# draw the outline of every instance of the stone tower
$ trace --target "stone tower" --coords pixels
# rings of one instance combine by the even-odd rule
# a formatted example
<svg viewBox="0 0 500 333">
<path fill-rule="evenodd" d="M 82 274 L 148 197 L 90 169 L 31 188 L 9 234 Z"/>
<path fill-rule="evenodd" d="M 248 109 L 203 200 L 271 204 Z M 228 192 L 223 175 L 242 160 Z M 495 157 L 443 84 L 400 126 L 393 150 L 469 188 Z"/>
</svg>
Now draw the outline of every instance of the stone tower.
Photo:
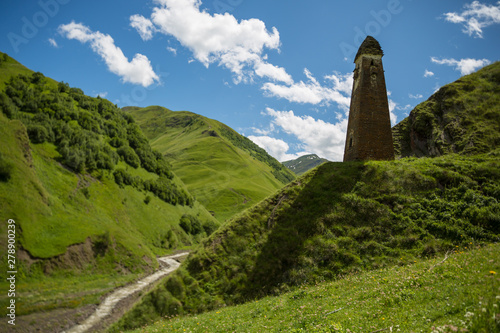
<svg viewBox="0 0 500 333">
<path fill-rule="evenodd" d="M 344 156 L 344 161 L 367 160 L 394 160 L 394 151 L 387 94 L 382 61 L 383 52 L 378 41 L 369 35 L 361 45 L 354 59 L 355 66 L 354 77 Z"/>
</svg>

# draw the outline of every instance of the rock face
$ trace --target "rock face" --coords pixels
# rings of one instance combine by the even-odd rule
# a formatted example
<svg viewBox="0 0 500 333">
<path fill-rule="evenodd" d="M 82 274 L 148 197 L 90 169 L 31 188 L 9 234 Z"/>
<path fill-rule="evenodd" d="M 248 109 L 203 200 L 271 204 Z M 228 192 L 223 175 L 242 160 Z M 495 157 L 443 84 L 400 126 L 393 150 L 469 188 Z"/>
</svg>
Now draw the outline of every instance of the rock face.
<svg viewBox="0 0 500 333">
<path fill-rule="evenodd" d="M 500 62 L 496 62 L 476 72 L 461 78 L 454 82 L 442 87 L 427 100 L 419 104 L 411 111 L 410 115 L 393 128 L 394 144 L 396 155 L 400 157 L 414 156 L 418 157 L 427 156 L 439 156 L 454 153 L 468 155 L 491 152 L 500 149 Z"/>
<path fill-rule="evenodd" d="M 344 161 L 367 160 L 394 160 L 394 152 L 386 87 L 382 60 L 383 52 L 378 41 L 369 35 L 361 45 L 355 58 L 354 78 L 344 156 Z"/>
</svg>

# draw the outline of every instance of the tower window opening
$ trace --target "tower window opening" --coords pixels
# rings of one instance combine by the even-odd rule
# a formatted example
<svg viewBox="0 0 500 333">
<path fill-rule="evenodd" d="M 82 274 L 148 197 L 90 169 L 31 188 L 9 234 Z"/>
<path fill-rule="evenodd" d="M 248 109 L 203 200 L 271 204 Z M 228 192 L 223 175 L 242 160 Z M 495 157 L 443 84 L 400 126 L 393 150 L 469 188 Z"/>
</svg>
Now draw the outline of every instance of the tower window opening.
<svg viewBox="0 0 500 333">
<path fill-rule="evenodd" d="M 352 138 L 350 138 L 349 143 L 349 148 L 353 147 L 352 146 Z"/>
</svg>

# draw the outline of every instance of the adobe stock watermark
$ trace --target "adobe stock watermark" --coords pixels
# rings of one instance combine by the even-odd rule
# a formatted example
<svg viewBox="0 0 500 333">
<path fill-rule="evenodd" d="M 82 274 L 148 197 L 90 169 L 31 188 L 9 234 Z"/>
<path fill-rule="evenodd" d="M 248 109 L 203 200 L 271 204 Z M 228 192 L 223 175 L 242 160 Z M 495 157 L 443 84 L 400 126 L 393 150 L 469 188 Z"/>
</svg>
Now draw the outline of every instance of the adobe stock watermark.
<svg viewBox="0 0 500 333">
<path fill-rule="evenodd" d="M 373 19 L 366 23 L 364 27 L 354 27 L 354 31 L 355 33 L 352 44 L 342 42 L 339 46 L 346 60 L 347 59 L 352 59 L 361 44 L 368 34 L 369 36 L 375 37 L 381 33 L 383 29 L 389 26 L 394 16 L 400 14 L 404 10 L 404 6 L 402 5 L 400 0 L 389 0 L 386 5 L 386 9 L 382 9 L 378 11 L 372 10 L 370 11 L 370 15 Z M 405 0 L 410 2 L 413 0 Z"/>
<path fill-rule="evenodd" d="M 216 0 L 213 2 L 213 6 L 216 12 L 220 13 L 229 12 L 233 11 L 237 7 L 243 3 L 243 0 Z"/>
<path fill-rule="evenodd" d="M 68 4 L 71 0 L 39 0 L 38 4 L 41 9 L 32 15 L 31 19 L 25 16 L 21 17 L 22 25 L 19 34 L 15 32 L 8 32 L 7 37 L 15 53 L 19 53 L 19 46 L 23 44 L 28 44 L 30 40 L 36 37 L 41 29 L 47 25 L 50 19 L 55 17 L 59 12 L 62 5 Z"/>
<path fill-rule="evenodd" d="M 118 102 L 124 106 L 135 106 L 142 102 L 146 101 L 148 94 L 148 92 L 153 90 L 163 83 L 163 79 L 168 77 L 171 74 L 168 72 L 161 72 L 161 66 L 157 64 L 155 72 L 159 76 L 160 82 L 159 84 L 148 86 L 150 87 L 136 86 L 131 89 L 130 93 L 126 94 L 122 93 L 120 98 Z"/>
</svg>

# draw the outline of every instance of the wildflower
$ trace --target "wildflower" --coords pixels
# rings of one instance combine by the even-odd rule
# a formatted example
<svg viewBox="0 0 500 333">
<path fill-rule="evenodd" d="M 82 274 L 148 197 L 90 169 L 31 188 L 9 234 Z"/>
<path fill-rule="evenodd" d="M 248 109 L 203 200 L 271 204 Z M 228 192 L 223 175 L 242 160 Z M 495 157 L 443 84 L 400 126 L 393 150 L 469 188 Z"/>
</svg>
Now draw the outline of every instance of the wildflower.
<svg viewBox="0 0 500 333">
<path fill-rule="evenodd" d="M 495 271 L 489 271 L 489 273 L 494 275 L 497 274 Z"/>
</svg>

